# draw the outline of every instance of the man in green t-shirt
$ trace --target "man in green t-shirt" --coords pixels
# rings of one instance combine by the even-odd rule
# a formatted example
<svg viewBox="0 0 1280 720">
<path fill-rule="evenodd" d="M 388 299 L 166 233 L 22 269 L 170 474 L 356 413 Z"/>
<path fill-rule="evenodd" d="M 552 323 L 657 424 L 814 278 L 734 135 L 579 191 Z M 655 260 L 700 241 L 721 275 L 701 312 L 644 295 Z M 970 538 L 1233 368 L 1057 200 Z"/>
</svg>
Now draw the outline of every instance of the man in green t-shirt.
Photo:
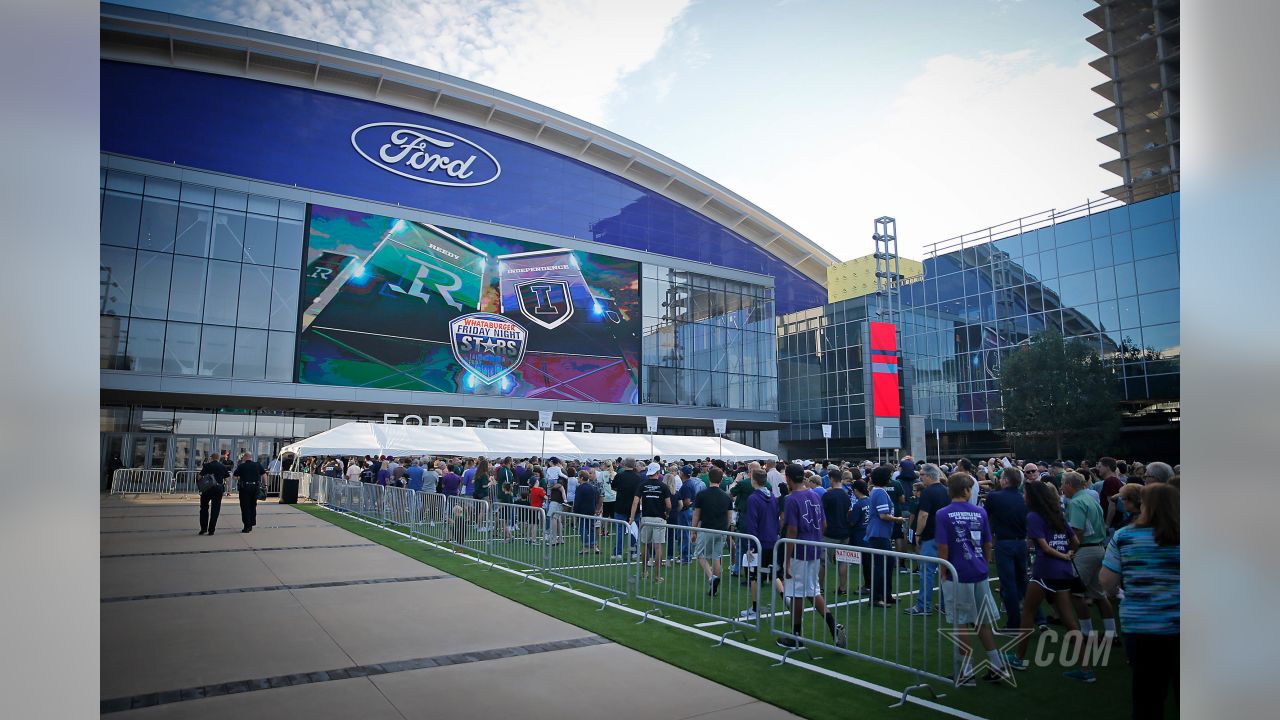
<svg viewBox="0 0 1280 720">
<path fill-rule="evenodd" d="M 1081 632 L 1087 635 L 1093 632 L 1093 621 L 1090 613 L 1081 611 L 1086 600 L 1096 605 L 1103 620 L 1103 629 L 1108 640 L 1114 638 L 1116 631 L 1114 609 L 1101 584 L 1100 573 L 1105 552 L 1106 530 L 1104 516 L 1100 503 L 1086 488 L 1086 479 L 1079 473 L 1067 470 L 1062 477 L 1062 490 L 1066 499 L 1066 517 L 1080 543 L 1073 560 L 1075 570 L 1086 590 L 1083 598 L 1077 598 L 1076 606 Z"/>
</svg>

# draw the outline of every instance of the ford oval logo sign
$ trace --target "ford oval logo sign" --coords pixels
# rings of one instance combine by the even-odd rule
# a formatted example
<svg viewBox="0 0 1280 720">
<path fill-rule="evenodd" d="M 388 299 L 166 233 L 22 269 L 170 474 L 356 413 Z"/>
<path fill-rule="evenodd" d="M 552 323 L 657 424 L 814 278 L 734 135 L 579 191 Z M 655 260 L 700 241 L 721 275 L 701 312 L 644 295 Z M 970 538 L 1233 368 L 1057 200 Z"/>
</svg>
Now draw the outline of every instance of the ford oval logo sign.
<svg viewBox="0 0 1280 720">
<path fill-rule="evenodd" d="M 495 181 L 501 173 L 500 164 L 494 156 L 476 143 L 446 131 L 419 125 L 389 122 L 380 122 L 363 125 L 352 132 L 351 142 L 355 150 L 368 161 L 387 171 L 416 181 L 444 186 L 469 187 L 484 185 Z"/>
</svg>

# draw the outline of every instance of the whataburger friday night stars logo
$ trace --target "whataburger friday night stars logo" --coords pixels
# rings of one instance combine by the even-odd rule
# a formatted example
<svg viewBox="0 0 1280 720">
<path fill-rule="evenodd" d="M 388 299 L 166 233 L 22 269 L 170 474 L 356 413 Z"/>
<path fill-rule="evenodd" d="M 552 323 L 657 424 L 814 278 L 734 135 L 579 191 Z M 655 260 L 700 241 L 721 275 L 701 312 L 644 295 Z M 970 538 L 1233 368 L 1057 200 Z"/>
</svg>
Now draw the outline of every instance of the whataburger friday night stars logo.
<svg viewBox="0 0 1280 720">
<path fill-rule="evenodd" d="M 522 326 L 506 317 L 491 313 L 472 313 L 452 319 L 449 324 L 449 335 L 453 353 L 458 362 L 486 385 L 491 385 L 514 371 L 523 361 L 527 347 L 528 331 Z"/>
</svg>

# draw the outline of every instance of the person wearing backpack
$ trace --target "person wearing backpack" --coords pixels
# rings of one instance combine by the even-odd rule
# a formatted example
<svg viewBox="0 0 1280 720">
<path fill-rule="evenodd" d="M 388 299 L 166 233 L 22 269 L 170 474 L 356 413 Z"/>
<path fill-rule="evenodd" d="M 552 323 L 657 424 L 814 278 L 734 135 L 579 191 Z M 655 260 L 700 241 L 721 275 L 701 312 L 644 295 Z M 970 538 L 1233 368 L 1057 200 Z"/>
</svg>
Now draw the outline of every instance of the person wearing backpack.
<svg viewBox="0 0 1280 720">
<path fill-rule="evenodd" d="M 199 513 L 200 529 L 199 535 L 210 535 L 214 534 L 219 515 L 222 498 L 225 491 L 225 479 L 229 474 L 225 466 L 220 463 L 215 455 L 209 455 L 201 468 L 199 485 L 200 493 L 200 509 Z"/>
<path fill-rule="evenodd" d="M 262 466 L 258 463 L 246 452 L 242 457 L 242 462 L 236 467 L 234 474 L 237 480 L 239 499 L 244 527 L 241 532 L 249 533 L 256 524 L 256 505 L 262 494 L 262 477 L 264 473 Z"/>
</svg>

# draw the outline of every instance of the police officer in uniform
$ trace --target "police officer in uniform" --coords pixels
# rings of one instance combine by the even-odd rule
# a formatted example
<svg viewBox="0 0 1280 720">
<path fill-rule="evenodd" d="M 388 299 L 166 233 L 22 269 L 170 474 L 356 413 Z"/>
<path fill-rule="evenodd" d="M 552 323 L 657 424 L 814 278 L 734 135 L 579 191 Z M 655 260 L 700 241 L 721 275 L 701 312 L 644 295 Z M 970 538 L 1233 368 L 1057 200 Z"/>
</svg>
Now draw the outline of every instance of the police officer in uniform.
<svg viewBox="0 0 1280 720">
<path fill-rule="evenodd" d="M 242 519 L 244 526 L 242 533 L 249 533 L 256 524 L 256 507 L 259 490 L 263 481 L 264 469 L 247 452 L 243 454 L 241 463 L 237 466 L 234 472 L 237 482 Z"/>
<path fill-rule="evenodd" d="M 217 456 L 212 454 L 207 457 L 199 472 L 202 479 L 207 475 L 211 475 L 218 481 L 200 493 L 200 529 L 199 535 L 212 535 L 215 531 L 223 495 L 225 491 L 225 480 L 229 475 L 228 469 L 219 461 Z"/>
</svg>

